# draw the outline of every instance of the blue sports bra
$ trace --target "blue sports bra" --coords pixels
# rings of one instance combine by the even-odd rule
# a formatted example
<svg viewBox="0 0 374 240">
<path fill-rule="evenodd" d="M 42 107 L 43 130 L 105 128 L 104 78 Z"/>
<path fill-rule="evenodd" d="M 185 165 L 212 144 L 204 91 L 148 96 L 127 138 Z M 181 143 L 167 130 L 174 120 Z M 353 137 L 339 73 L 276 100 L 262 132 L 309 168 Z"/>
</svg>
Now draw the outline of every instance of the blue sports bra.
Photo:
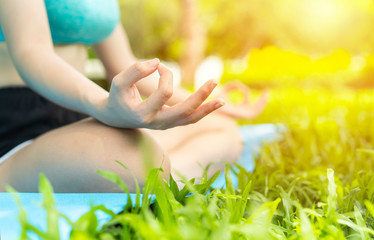
<svg viewBox="0 0 374 240">
<path fill-rule="evenodd" d="M 45 2 L 53 43 L 77 43 L 92 44 L 100 42 L 110 35 L 119 21 L 120 15 L 117 0 L 45 0 Z M 0 28 L 0 41 L 2 42 L 6 41 Z"/>
</svg>

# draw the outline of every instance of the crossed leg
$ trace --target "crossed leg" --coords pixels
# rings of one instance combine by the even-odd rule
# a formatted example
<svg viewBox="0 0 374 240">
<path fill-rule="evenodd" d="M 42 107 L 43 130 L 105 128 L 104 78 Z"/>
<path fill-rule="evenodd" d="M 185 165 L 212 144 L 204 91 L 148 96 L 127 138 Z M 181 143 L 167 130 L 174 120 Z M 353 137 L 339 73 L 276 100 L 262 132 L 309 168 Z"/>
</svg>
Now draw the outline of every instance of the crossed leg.
<svg viewBox="0 0 374 240">
<path fill-rule="evenodd" d="M 91 118 L 83 120 L 51 131 L 35 139 L 33 143 L 22 149 L 0 166 L 0 191 L 4 191 L 4 184 L 8 184 L 21 192 L 37 192 L 39 172 L 43 172 L 51 182 L 56 192 L 121 192 L 119 188 L 96 173 L 98 169 L 111 171 L 119 174 L 127 184 L 130 191 L 135 191 L 135 184 L 132 175 L 113 160 L 118 160 L 125 164 L 135 175 L 142 186 L 147 173 L 143 170 L 158 167 L 163 167 L 165 178 L 170 174 L 169 158 L 156 141 L 145 131 L 133 129 L 119 129 L 106 126 Z M 143 160 L 143 156 L 152 156 L 153 160 Z"/>
<path fill-rule="evenodd" d="M 241 150 L 240 140 L 237 127 L 234 121 L 220 115 L 209 115 L 195 124 L 175 128 L 162 131 L 112 128 L 102 124 L 91 118 L 53 130 L 39 137 L 31 144 L 18 152 L 0 166 L 0 191 L 4 191 L 4 184 L 9 184 L 19 191 L 24 192 L 37 192 L 39 172 L 43 172 L 51 182 L 56 192 L 116 192 L 122 190 L 96 173 L 98 169 L 111 171 L 119 174 L 126 183 L 131 191 L 135 191 L 135 185 L 132 175 L 113 160 L 118 160 L 125 164 L 135 175 L 142 186 L 147 175 L 147 171 L 155 167 L 163 167 L 165 179 L 169 176 L 171 170 L 173 174 L 178 172 L 187 178 L 200 177 L 203 171 L 201 167 L 213 162 L 232 162 L 237 159 Z M 223 164 L 216 164 L 211 168 L 211 172 L 223 167 Z M 173 176 L 178 179 L 178 175 Z"/>
</svg>

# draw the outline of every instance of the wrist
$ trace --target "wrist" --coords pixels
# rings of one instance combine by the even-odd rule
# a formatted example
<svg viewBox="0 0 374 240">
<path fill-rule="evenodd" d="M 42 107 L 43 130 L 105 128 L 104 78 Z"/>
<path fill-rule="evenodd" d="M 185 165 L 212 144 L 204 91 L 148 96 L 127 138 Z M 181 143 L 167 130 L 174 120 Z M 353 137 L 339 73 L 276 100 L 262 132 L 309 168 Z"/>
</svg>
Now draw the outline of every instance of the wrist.
<svg viewBox="0 0 374 240">
<path fill-rule="evenodd" d="M 86 113 L 96 119 L 102 122 L 103 117 L 105 108 L 106 105 L 107 107 L 109 97 L 109 93 L 103 89 L 101 90 L 103 91 L 98 91 L 93 93 L 92 91 L 86 91 L 90 93 L 85 98 L 85 105 Z"/>
</svg>

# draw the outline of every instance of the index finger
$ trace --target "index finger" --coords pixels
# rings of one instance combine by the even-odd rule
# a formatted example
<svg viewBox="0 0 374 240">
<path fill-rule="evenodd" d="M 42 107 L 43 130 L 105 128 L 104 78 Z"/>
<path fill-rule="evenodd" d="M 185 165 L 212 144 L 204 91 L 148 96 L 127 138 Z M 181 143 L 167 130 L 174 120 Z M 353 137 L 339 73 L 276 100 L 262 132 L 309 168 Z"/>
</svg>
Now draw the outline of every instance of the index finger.
<svg viewBox="0 0 374 240">
<path fill-rule="evenodd" d="M 138 62 L 132 65 L 124 71 L 121 72 L 113 78 L 113 81 L 117 83 L 117 85 L 121 86 L 122 87 L 128 87 L 133 85 L 138 81 L 148 76 L 154 72 L 155 72 L 160 62 L 159 59 L 156 58 L 151 60 L 140 62 Z"/>
</svg>

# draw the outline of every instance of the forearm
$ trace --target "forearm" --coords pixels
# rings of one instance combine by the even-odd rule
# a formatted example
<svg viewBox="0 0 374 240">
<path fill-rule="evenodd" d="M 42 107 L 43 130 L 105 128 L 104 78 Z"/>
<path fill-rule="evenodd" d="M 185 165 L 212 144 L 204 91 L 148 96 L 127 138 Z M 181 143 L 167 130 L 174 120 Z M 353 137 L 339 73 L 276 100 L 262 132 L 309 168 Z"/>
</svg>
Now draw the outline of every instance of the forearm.
<svg viewBox="0 0 374 240">
<path fill-rule="evenodd" d="M 106 91 L 88 79 L 83 75 L 68 64 L 52 51 L 40 49 L 31 49 L 28 51 L 19 52 L 14 56 L 13 56 L 15 64 L 19 73 L 28 86 L 43 96 L 56 103 L 67 108 L 91 115 L 95 117 L 100 104 L 109 95 Z"/>
</svg>

